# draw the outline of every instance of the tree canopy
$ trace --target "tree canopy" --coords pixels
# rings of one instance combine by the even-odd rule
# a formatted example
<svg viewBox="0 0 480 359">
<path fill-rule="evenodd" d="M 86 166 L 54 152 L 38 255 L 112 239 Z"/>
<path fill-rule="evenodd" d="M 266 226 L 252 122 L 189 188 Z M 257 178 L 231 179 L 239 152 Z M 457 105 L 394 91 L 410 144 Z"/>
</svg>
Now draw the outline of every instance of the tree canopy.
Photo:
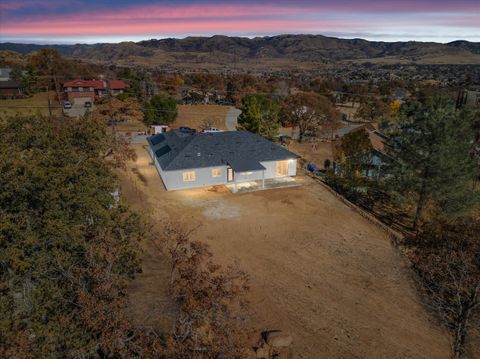
<svg viewBox="0 0 480 359">
<path fill-rule="evenodd" d="M 285 125 L 291 125 L 298 128 L 300 142 L 309 133 L 316 135 L 323 125 L 327 129 L 331 136 L 333 132 L 338 126 L 340 115 L 328 98 L 312 92 L 302 92 L 286 97 L 282 106 L 281 113 L 282 123 Z"/>
<path fill-rule="evenodd" d="M 416 102 L 402 106 L 402 112 L 398 124 L 392 133 L 388 147 L 394 160 L 392 177 L 395 187 L 400 195 L 405 199 L 414 198 L 416 210 L 414 221 L 414 228 L 422 217 L 426 205 L 430 203 L 432 208 L 436 208 L 438 213 L 445 216 L 454 216 L 466 212 L 479 201 L 479 194 L 473 188 L 473 184 L 478 171 L 475 160 L 471 154 L 474 142 L 473 115 L 465 111 L 456 111 L 451 101 L 445 98 L 435 98 L 423 104 Z"/>
<path fill-rule="evenodd" d="M 167 125 L 172 123 L 176 118 L 178 114 L 176 100 L 172 97 L 160 95 L 154 95 L 150 100 L 145 103 L 144 116 L 144 123 L 147 125 Z"/>
<path fill-rule="evenodd" d="M 270 139 L 274 139 L 278 133 L 279 123 L 279 105 L 277 101 L 269 99 L 268 97 L 261 95 L 247 95 L 242 100 L 241 113 L 238 119 L 238 128 L 240 129 L 249 131 L 260 135 Z"/>
<path fill-rule="evenodd" d="M 141 219 L 117 201 L 113 194 L 119 187 L 104 156 L 108 148 L 103 124 L 92 117 L 76 120 L 63 121 L 59 119 L 35 116 L 19 117 L 4 120 L 0 125 L 0 226 L 0 274 L 1 278 L 0 323 L 0 356 L 12 358 L 50 358 L 135 355 L 128 339 L 132 333 L 123 310 L 126 305 L 125 289 L 128 283 L 139 269 L 139 251 L 136 244 L 144 231 Z"/>
<path fill-rule="evenodd" d="M 343 137 L 341 143 L 336 148 L 336 158 L 343 176 L 350 178 L 363 170 L 368 163 L 373 151 L 373 148 L 367 132 L 364 128 L 347 134 Z"/>
</svg>

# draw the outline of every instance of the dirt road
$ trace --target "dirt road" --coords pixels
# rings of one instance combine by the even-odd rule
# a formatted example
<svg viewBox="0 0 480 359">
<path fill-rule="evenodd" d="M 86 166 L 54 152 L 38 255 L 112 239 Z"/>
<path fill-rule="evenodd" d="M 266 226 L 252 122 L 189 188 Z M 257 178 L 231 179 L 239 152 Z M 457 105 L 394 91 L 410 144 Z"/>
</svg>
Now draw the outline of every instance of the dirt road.
<svg viewBox="0 0 480 359">
<path fill-rule="evenodd" d="M 189 228 L 198 227 L 193 236 L 208 243 L 213 250 L 215 260 L 225 265 L 236 260 L 251 276 L 251 302 L 254 312 L 252 323 L 259 329 L 280 329 L 294 335 L 294 358 L 449 358 L 449 343 L 445 332 L 431 320 L 418 300 L 412 283 L 400 257 L 383 232 L 341 202 L 329 192 L 308 178 L 303 178 L 304 186 L 300 187 L 241 194 L 212 192 L 205 189 L 173 192 L 165 192 L 158 176 L 145 150 L 137 144 L 138 161 L 131 165 L 129 176 L 122 176 L 122 191 L 135 206 L 151 214 L 158 223 L 167 218 L 179 221 Z M 136 317 L 143 317 L 162 296 L 166 274 L 155 248 L 147 243 L 144 270 L 133 287 L 133 312 Z"/>
</svg>

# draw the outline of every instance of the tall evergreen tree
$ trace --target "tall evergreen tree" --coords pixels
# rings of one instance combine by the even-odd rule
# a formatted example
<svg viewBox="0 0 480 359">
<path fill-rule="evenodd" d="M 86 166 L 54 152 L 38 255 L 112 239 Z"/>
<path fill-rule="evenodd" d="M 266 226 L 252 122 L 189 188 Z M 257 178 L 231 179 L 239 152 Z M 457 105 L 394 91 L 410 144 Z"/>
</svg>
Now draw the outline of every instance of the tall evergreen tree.
<svg viewBox="0 0 480 359">
<path fill-rule="evenodd" d="M 477 168 L 471 153 L 474 141 L 473 120 L 473 114 L 463 111 L 458 113 L 449 99 L 443 98 L 435 98 L 423 103 L 413 103 L 402 106 L 401 118 L 390 139 L 389 147 L 392 157 L 396 159 L 393 164 L 393 180 L 396 190 L 403 198 L 415 199 L 415 213 L 413 221 L 413 228 L 417 228 L 419 222 L 422 218 L 427 204 L 431 204 L 431 208 L 435 208 L 437 215 L 451 217 L 466 212 L 479 202 L 479 194 L 472 188 Z"/>
<path fill-rule="evenodd" d="M 267 97 L 262 95 L 248 95 L 242 99 L 241 113 L 238 119 L 239 129 L 246 130 L 260 135 L 273 140 L 276 137 L 279 126 L 279 106 L 278 102 L 271 100 Z"/>
</svg>

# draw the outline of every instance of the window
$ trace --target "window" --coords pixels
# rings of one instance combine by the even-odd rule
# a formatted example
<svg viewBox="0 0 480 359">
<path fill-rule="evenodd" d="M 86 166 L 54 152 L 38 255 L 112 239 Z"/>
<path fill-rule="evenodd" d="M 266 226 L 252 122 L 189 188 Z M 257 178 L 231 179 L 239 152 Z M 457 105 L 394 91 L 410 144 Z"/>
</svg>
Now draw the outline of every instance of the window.
<svg viewBox="0 0 480 359">
<path fill-rule="evenodd" d="M 276 164 L 276 173 L 277 177 L 283 176 L 287 176 L 288 174 L 288 160 L 284 160 L 286 161 L 277 161 Z"/>
<path fill-rule="evenodd" d="M 184 182 L 191 181 L 195 181 L 196 177 L 195 175 L 195 171 L 191 171 L 189 172 L 183 172 L 183 180 Z"/>
<path fill-rule="evenodd" d="M 212 177 L 220 177 L 221 175 L 221 169 L 217 168 L 213 168 L 215 169 L 212 169 Z"/>
</svg>

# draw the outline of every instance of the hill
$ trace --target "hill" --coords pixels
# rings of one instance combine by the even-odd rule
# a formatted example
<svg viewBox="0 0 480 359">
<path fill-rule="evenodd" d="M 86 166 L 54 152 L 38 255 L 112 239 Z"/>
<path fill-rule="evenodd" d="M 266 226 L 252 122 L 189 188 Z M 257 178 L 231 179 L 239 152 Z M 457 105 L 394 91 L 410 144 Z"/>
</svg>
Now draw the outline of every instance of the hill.
<svg viewBox="0 0 480 359">
<path fill-rule="evenodd" d="M 323 63 L 335 63 L 339 61 L 347 61 L 403 63 L 408 62 L 427 64 L 480 64 L 480 44 L 466 41 L 456 41 L 446 44 L 430 42 L 382 42 L 359 39 L 344 39 L 315 35 L 285 35 L 251 38 L 216 35 L 211 37 L 188 37 L 181 39 L 170 38 L 112 44 L 40 45 L 30 44 L 0 43 L 0 50 L 8 50 L 26 54 L 44 47 L 52 47 L 58 49 L 63 55 L 101 62 L 113 62 L 121 64 L 167 65 L 221 64 L 225 65 L 238 64 L 264 64 L 292 65 L 300 63 L 318 64 Z"/>
</svg>

